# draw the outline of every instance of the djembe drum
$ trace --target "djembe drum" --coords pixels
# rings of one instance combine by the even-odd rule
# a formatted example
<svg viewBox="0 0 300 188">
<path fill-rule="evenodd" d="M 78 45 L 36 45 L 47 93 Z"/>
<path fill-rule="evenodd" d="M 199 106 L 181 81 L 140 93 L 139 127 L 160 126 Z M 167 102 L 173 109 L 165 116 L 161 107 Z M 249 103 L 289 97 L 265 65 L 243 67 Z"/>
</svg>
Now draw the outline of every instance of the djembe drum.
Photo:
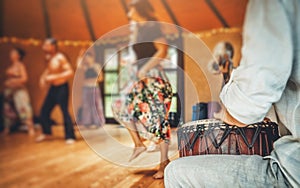
<svg viewBox="0 0 300 188">
<path fill-rule="evenodd" d="M 178 138 L 178 146 L 180 158 L 181 157 L 196 155 L 219 154 L 239 155 L 243 154 L 248 155 L 255 155 L 255 154 L 263 156 L 269 155 L 273 149 L 273 143 L 279 138 L 278 127 L 276 123 L 268 121 L 258 123 L 249 125 L 242 127 L 232 126 L 217 120 L 209 119 L 211 120 L 200 120 L 187 123 L 180 127 L 177 132 Z"/>
</svg>

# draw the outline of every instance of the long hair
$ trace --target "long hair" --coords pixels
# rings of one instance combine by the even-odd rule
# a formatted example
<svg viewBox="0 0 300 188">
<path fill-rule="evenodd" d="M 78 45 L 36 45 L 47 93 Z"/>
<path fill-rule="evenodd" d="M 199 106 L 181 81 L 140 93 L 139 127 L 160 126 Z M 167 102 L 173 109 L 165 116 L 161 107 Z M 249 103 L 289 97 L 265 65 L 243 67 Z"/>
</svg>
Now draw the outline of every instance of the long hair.
<svg viewBox="0 0 300 188">
<path fill-rule="evenodd" d="M 231 43 L 227 42 L 225 42 L 225 45 L 224 43 L 226 51 L 230 57 L 232 59 L 234 55 L 234 49 Z"/>
<path fill-rule="evenodd" d="M 14 47 L 13 50 L 14 50 L 18 53 L 19 57 L 19 60 L 22 61 L 26 55 L 25 49 L 24 51 L 22 48 L 18 47 Z"/>
<path fill-rule="evenodd" d="M 140 16 L 144 18 L 148 21 L 157 21 L 157 18 L 155 16 L 155 11 L 152 5 L 151 4 L 148 0 L 132 0 L 132 1 L 129 5 L 129 6 L 134 7 Z"/>
</svg>

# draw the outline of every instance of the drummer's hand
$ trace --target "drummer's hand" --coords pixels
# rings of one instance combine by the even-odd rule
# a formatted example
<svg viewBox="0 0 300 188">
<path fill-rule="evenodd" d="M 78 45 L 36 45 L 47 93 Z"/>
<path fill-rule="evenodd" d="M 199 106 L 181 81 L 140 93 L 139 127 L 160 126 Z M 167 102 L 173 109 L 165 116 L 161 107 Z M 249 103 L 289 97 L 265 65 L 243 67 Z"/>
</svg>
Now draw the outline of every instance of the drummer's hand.
<svg viewBox="0 0 300 188">
<path fill-rule="evenodd" d="M 230 114 L 222 104 L 222 110 L 220 112 L 216 113 L 214 113 L 214 117 L 217 119 L 219 119 L 226 123 L 230 125 L 235 125 L 239 127 L 244 127 L 248 125 L 245 124 L 240 122 L 230 115 Z"/>
</svg>

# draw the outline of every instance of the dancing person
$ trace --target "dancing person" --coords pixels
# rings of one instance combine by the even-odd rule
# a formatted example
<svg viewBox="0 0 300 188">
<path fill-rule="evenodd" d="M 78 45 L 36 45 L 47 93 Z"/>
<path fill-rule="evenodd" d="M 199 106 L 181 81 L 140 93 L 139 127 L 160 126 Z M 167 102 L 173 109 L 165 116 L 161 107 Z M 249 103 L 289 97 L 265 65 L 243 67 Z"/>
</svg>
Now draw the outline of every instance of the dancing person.
<svg viewBox="0 0 300 188">
<path fill-rule="evenodd" d="M 4 92 L 4 123 L 5 125 L 4 134 L 8 134 L 13 123 L 14 123 L 18 120 L 27 126 L 29 135 L 33 135 L 35 131 L 34 130 L 33 116 L 32 109 L 28 92 L 26 88 L 26 84 L 28 80 L 27 72 L 25 67 L 22 61 L 26 54 L 24 50 L 16 47 L 11 50 L 10 54 L 10 58 L 11 64 L 6 71 L 6 79 L 4 83 L 5 87 Z"/>
<path fill-rule="evenodd" d="M 48 92 L 41 109 L 40 117 L 43 133 L 35 141 L 40 142 L 46 140 L 52 139 L 51 122 L 50 116 L 53 109 L 58 104 L 63 114 L 64 122 L 64 128 L 65 134 L 66 144 L 70 144 L 74 143 L 75 139 L 73 124 L 68 110 L 69 94 L 69 90 L 68 81 L 73 75 L 73 71 L 69 62 L 65 55 L 59 52 L 56 39 L 49 38 L 45 40 L 43 45 L 43 49 L 46 55 L 47 66 L 40 79 L 40 87 L 44 89 L 46 85 L 50 85 Z"/>
<path fill-rule="evenodd" d="M 143 130 L 143 128 L 138 126 L 143 126 L 152 137 L 151 140 L 160 145 L 160 161 L 161 161 L 159 169 L 153 176 L 156 179 L 163 178 L 165 166 L 169 163 L 168 154 L 168 150 L 170 138 L 170 126 L 167 120 L 168 112 L 170 108 L 172 96 L 172 89 L 163 72 L 160 65 L 161 59 L 166 57 L 168 48 L 160 25 L 156 22 L 146 22 L 149 21 L 157 21 L 153 7 L 147 0 L 135 0 L 131 2 L 128 16 L 132 21 L 136 22 L 136 30 L 132 32 L 134 39 L 133 50 L 136 56 L 136 65 L 139 69 L 137 74 L 139 81 L 135 83 L 127 99 L 127 105 L 129 109 L 129 113 L 133 119 L 130 123 L 125 124 L 130 133 L 135 145 L 130 161 L 139 156 L 142 152 L 146 151 L 146 147 L 143 142 L 137 130 Z"/>
<path fill-rule="evenodd" d="M 82 101 L 81 116 L 78 123 L 80 125 L 82 125 L 87 128 L 95 128 L 103 126 L 105 123 L 105 119 L 103 109 L 101 91 L 100 93 L 99 83 L 103 78 L 100 65 L 96 63 L 92 52 L 88 51 L 84 56 L 84 50 L 81 50 L 79 56 L 77 60 L 77 67 L 84 70 L 83 90 Z"/>
<path fill-rule="evenodd" d="M 225 123 L 242 127 L 248 124 L 262 121 L 270 108 L 274 104 L 278 119 L 280 129 L 287 128 L 286 134 L 281 133 L 281 137 L 274 144 L 274 148 L 269 156 L 263 157 L 256 155 L 243 155 L 239 156 L 219 155 L 197 156 L 181 158 L 172 162 L 166 169 L 165 187 L 173 187 L 278 187 L 282 188 L 287 187 L 300 187 L 300 51 L 299 53 L 300 45 L 300 0 L 294 0 L 285 1 L 279 0 L 268 0 L 264 1 L 256 0 L 250 0 L 248 5 L 245 19 L 243 40 L 242 57 L 240 65 L 237 69 L 233 71 L 231 79 L 224 87 L 220 95 L 221 100 L 224 106 L 224 111 L 223 115 L 218 115 Z"/>
<path fill-rule="evenodd" d="M 210 71 L 211 72 L 215 74 L 222 74 L 223 76 L 224 82 L 225 84 L 229 81 L 231 73 L 233 69 L 233 64 L 232 59 L 234 55 L 234 49 L 231 43 L 222 41 L 222 42 L 217 43 L 213 50 L 213 55 L 217 62 L 211 62 L 213 63 L 209 65 Z"/>
<path fill-rule="evenodd" d="M 233 69 L 233 64 L 232 60 L 234 53 L 234 51 L 232 45 L 228 42 L 224 42 L 219 44 L 221 47 L 222 45 L 222 54 L 220 54 L 219 59 L 219 69 L 222 74 L 223 74 L 224 82 L 225 84 L 229 81 L 231 73 Z"/>
</svg>

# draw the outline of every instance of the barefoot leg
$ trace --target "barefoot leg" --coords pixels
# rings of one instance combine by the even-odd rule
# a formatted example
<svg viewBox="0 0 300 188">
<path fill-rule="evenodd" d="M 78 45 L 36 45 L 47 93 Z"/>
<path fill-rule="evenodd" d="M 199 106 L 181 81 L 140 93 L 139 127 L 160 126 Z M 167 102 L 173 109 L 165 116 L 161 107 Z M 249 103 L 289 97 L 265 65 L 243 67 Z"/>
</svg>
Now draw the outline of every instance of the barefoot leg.
<svg viewBox="0 0 300 188">
<path fill-rule="evenodd" d="M 168 164 L 170 162 L 168 158 L 168 154 L 169 144 L 164 141 L 160 144 L 161 160 L 161 161 L 159 169 L 156 174 L 153 175 L 153 178 L 156 179 L 162 179 L 164 176 L 164 170 L 165 168 Z"/>
<path fill-rule="evenodd" d="M 25 121 L 26 126 L 27 124 L 28 130 L 28 134 L 31 136 L 33 136 L 35 133 L 33 120 L 31 119 L 29 119 Z"/>
<path fill-rule="evenodd" d="M 35 141 L 38 143 L 40 142 L 52 140 L 53 138 L 53 136 L 51 135 L 42 134 L 38 136 Z"/>
<path fill-rule="evenodd" d="M 146 147 L 141 140 L 141 139 L 137 131 L 136 125 L 132 122 L 133 123 L 129 123 L 125 125 L 130 134 L 135 146 L 135 147 L 131 156 L 129 160 L 129 162 L 136 158 L 137 157 L 142 153 L 145 151 L 146 151 Z"/>
</svg>

